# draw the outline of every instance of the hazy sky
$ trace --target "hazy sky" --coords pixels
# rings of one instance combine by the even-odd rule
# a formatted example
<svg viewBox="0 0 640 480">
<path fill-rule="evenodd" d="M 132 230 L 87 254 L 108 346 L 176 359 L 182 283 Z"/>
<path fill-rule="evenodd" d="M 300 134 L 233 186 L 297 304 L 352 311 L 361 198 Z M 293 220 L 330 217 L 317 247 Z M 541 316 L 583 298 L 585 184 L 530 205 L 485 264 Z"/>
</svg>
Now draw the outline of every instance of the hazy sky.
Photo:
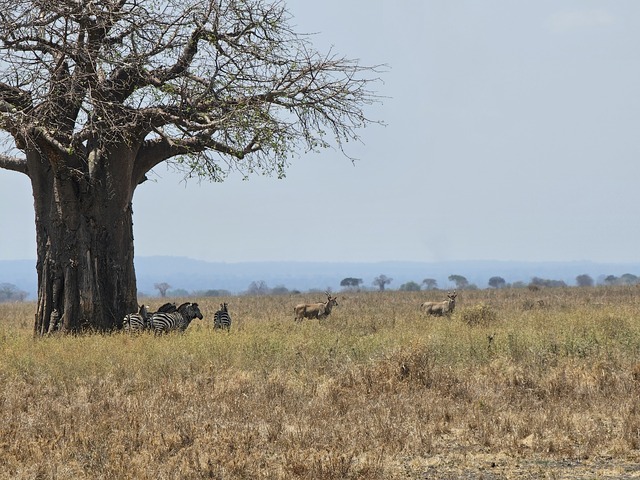
<svg viewBox="0 0 640 480">
<path fill-rule="evenodd" d="M 373 126 L 361 132 L 364 144 L 347 144 L 349 154 L 359 159 L 355 166 L 337 150 L 295 158 L 285 180 L 256 176 L 245 182 L 235 175 L 222 184 L 182 182 L 180 176 L 161 165 L 149 181 L 139 187 L 134 198 L 135 255 L 175 255 L 213 261 L 298 260 L 324 261 L 443 260 L 583 260 L 620 262 L 640 260 L 640 2 L 633 0 L 611 2 L 580 0 L 461 1 L 455 0 L 327 0 L 323 2 L 291 0 L 287 3 L 298 31 L 316 34 L 312 41 L 319 51 L 333 51 L 366 64 L 389 64 L 378 90 L 385 102 L 366 111 L 369 117 L 385 121 L 387 127 Z M 33 202 L 27 177 L 0 169 L 0 259 L 28 259 L 36 256 Z"/>
</svg>

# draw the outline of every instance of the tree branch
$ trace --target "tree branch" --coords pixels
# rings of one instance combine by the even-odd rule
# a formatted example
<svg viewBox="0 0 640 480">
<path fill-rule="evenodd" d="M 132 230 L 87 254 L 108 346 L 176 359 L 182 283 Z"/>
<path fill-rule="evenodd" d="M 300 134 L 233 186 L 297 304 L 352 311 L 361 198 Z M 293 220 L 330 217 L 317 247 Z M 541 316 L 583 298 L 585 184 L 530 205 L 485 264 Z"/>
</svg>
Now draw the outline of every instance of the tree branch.
<svg viewBox="0 0 640 480">
<path fill-rule="evenodd" d="M 0 100 L 3 104 L 8 105 L 17 110 L 23 110 L 29 108 L 32 104 L 31 96 L 28 92 L 16 87 L 0 82 Z"/>
<path fill-rule="evenodd" d="M 22 173 L 28 176 L 29 174 L 28 169 L 27 162 L 25 158 L 21 158 L 13 157 L 2 154 L 0 154 L 0 168 L 17 172 Z"/>
</svg>

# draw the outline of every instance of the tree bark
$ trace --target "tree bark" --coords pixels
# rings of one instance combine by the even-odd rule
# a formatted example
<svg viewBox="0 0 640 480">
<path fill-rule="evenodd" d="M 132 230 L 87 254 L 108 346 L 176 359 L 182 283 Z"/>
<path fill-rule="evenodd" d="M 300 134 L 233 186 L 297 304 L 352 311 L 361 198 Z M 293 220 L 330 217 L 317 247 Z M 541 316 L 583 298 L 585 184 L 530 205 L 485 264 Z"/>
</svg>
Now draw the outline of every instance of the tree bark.
<svg viewBox="0 0 640 480">
<path fill-rule="evenodd" d="M 33 190 L 36 217 L 38 296 L 34 332 L 37 336 L 55 332 L 106 331 L 118 328 L 124 315 L 137 310 L 137 296 L 134 265 L 132 213 L 131 202 L 135 186 L 131 185 L 130 170 L 121 167 L 129 162 L 115 162 L 104 159 L 98 164 L 102 166 L 90 175 L 68 167 L 56 168 L 57 162 L 44 159 L 41 154 L 31 153 L 27 157 Z M 118 164 L 117 168 L 108 168 L 112 164 Z"/>
</svg>

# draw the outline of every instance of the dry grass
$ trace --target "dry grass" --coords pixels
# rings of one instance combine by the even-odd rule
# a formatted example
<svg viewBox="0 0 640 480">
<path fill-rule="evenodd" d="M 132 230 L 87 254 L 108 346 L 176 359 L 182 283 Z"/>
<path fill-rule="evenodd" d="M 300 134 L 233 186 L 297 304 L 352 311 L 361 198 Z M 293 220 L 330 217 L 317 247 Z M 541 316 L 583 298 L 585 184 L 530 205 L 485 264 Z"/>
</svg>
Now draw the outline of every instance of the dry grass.
<svg viewBox="0 0 640 480">
<path fill-rule="evenodd" d="M 311 296 L 227 298 L 234 323 L 230 333 L 212 331 L 212 317 L 220 300 L 199 300 L 206 320 L 194 322 L 184 335 L 130 337 L 123 334 L 32 338 L 33 304 L 0 304 L 0 478 L 39 479 L 201 479 L 345 479 L 502 478 L 614 478 L 640 476 L 640 308 L 640 292 L 632 288 L 608 288 L 461 292 L 453 317 L 427 318 L 418 311 L 420 302 L 440 299 L 437 294 L 388 292 L 339 295 L 339 304 L 327 320 L 293 323 L 293 305 Z"/>
</svg>

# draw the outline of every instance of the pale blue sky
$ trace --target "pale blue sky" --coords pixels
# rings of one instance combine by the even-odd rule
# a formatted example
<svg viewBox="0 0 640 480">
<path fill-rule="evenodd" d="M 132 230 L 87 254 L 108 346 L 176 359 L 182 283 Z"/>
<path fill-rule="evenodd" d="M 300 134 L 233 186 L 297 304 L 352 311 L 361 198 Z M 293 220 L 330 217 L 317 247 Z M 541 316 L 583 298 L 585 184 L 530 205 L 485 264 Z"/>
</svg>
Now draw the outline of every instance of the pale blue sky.
<svg viewBox="0 0 640 480">
<path fill-rule="evenodd" d="M 247 182 L 233 176 L 223 184 L 180 182 L 180 176 L 162 167 L 155 169 L 154 181 L 139 186 L 134 199 L 135 250 L 137 256 L 174 255 L 213 261 L 298 260 L 322 261 L 445 260 L 583 260 L 617 262 L 640 261 L 640 214 L 638 188 L 640 164 L 640 1 L 501 0 L 475 1 L 435 0 L 328 0 L 323 2 L 287 1 L 299 32 L 316 33 L 312 42 L 321 52 L 329 49 L 365 64 L 389 64 L 377 92 L 388 99 L 367 111 L 370 117 L 384 121 L 387 127 L 372 126 L 361 132 L 363 144 L 347 144 L 348 153 L 360 159 L 355 166 L 339 152 L 331 150 L 295 158 L 286 179 L 254 177 Z M 27 177 L 0 169 L 0 259 L 36 258 L 33 204 Z"/>
</svg>

